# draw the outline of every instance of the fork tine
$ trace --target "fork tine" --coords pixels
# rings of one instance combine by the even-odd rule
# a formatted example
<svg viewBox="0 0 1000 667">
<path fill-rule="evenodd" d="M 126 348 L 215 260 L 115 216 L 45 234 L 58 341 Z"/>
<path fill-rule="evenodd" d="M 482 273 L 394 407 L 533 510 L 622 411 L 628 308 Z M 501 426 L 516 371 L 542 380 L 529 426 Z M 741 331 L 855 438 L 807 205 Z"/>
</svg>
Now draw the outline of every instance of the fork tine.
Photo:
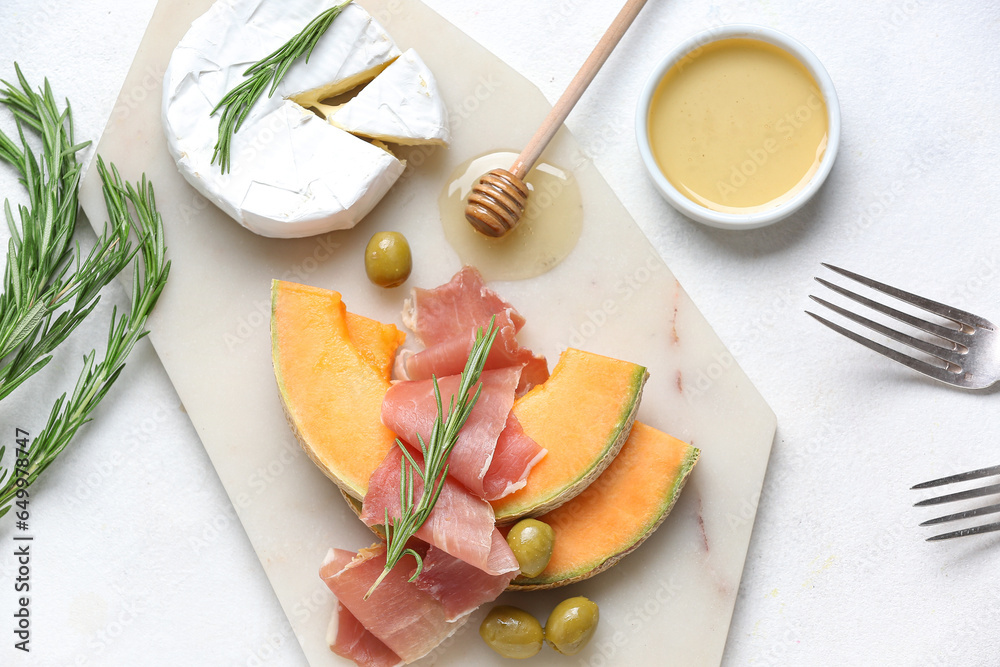
<svg viewBox="0 0 1000 667">
<path fill-rule="evenodd" d="M 953 483 L 967 481 L 989 476 L 1000 475 L 1000 466 L 992 466 L 949 476 L 914 485 L 911 489 L 915 490 L 935 487 Z"/>
<path fill-rule="evenodd" d="M 959 342 L 955 339 L 968 340 L 968 335 L 963 332 L 932 323 L 860 295 L 847 289 L 817 277 L 815 280 L 826 287 L 856 302 L 917 328 L 951 342 Z"/>
<path fill-rule="evenodd" d="M 919 524 L 921 526 L 927 526 L 984 515 L 993 513 L 1000 512 L 1000 504 L 996 504 L 987 506 L 948 515 L 925 521 Z"/>
<path fill-rule="evenodd" d="M 962 376 L 958 376 L 947 369 L 941 368 L 909 356 L 870 340 L 860 335 L 809 311 L 805 312 L 826 326 L 860 344 L 893 360 L 940 381 L 952 384 L 960 384 Z"/>
<path fill-rule="evenodd" d="M 994 326 L 986 320 L 971 313 L 904 291 L 844 269 L 825 263 L 821 263 L 825 267 L 846 277 L 927 311 L 961 324 L 973 327 L 994 330 Z"/>
<path fill-rule="evenodd" d="M 853 321 L 901 343 L 908 345 L 947 362 L 959 365 L 962 357 L 961 353 L 923 340 L 918 339 L 901 332 L 895 330 L 815 296 L 810 295 L 810 298 L 845 317 Z"/>
<path fill-rule="evenodd" d="M 946 495 L 927 499 L 915 503 L 914 507 L 934 505 L 980 497 L 991 494 L 1000 492 L 1000 484 L 992 484 L 986 486 Z"/>
<path fill-rule="evenodd" d="M 926 539 L 926 541 L 935 541 L 955 538 L 984 533 L 992 532 L 1000 530 L 1000 522 L 978 526 L 973 528 L 968 528 L 938 535 Z"/>
</svg>

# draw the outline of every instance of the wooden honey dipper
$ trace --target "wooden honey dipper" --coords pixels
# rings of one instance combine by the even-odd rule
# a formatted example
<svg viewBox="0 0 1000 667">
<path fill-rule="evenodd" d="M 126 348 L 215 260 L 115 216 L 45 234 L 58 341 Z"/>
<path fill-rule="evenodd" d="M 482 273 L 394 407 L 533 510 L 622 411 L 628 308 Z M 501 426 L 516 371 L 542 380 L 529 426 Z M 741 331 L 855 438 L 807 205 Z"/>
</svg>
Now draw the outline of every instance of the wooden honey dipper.
<svg viewBox="0 0 1000 667">
<path fill-rule="evenodd" d="M 476 230 L 487 236 L 498 238 L 505 235 L 518 224 L 526 206 L 528 189 L 523 180 L 618 43 L 647 0 L 628 0 L 527 145 L 515 160 L 510 170 L 494 169 L 481 177 L 470 193 L 465 210 L 465 217 Z"/>
</svg>

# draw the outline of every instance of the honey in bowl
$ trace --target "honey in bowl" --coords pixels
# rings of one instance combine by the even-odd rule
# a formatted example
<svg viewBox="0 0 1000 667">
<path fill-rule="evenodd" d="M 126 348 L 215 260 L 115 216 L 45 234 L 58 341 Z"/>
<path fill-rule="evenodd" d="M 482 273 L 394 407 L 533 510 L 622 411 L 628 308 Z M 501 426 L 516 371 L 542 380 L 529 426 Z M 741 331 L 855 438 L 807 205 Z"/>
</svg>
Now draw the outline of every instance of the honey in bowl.
<svg viewBox="0 0 1000 667">
<path fill-rule="evenodd" d="M 796 195 L 818 170 L 827 147 L 829 127 L 827 105 L 813 76 L 800 61 L 776 45 L 754 39 L 730 37 L 701 46 L 680 59 L 662 78 L 651 99 L 648 116 L 648 135 L 653 157 L 666 178 L 682 195 L 706 208 L 723 213 L 745 214 L 772 209 Z"/>
</svg>

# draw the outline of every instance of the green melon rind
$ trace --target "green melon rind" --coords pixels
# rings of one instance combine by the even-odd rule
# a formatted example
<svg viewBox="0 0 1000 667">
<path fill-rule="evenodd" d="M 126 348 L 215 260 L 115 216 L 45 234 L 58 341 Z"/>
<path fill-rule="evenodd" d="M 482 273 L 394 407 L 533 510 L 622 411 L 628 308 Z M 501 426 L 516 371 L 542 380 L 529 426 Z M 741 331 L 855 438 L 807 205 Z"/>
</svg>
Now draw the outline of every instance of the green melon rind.
<svg viewBox="0 0 1000 667">
<path fill-rule="evenodd" d="M 278 341 L 276 323 L 276 314 L 278 294 L 278 285 L 280 281 L 275 279 L 272 283 L 271 292 L 271 309 L 270 326 L 272 346 L 272 364 L 280 401 L 287 422 L 301 448 L 320 470 L 345 493 L 357 498 L 363 498 L 366 490 L 340 477 L 323 462 L 319 458 L 311 447 L 307 446 L 306 441 L 298 426 L 298 422 L 293 410 L 286 401 L 286 386 L 278 361 Z"/>
<path fill-rule="evenodd" d="M 673 509 L 690 474 L 700 456 L 700 449 L 691 446 L 685 456 L 674 482 L 665 496 L 659 512 L 655 515 L 634 535 L 634 539 L 620 551 L 609 555 L 602 560 L 586 564 L 573 571 L 529 579 L 518 577 L 509 584 L 507 590 L 512 591 L 528 591 L 549 589 L 569 585 L 592 577 L 610 568 L 641 545 L 663 522 Z"/>
<path fill-rule="evenodd" d="M 602 454 L 595 461 L 593 465 L 574 481 L 530 505 L 521 505 L 505 509 L 505 513 L 496 515 L 496 525 L 508 525 L 522 518 L 541 515 L 555 509 L 581 493 L 609 466 L 628 438 L 640 404 L 644 385 L 649 376 L 647 369 L 637 365 L 633 375 L 632 385 L 634 389 L 632 399 L 625 404 L 616 425 L 612 430 Z"/>
<path fill-rule="evenodd" d="M 353 497 L 344 490 L 340 489 L 341 494 L 354 514 L 360 519 L 363 511 L 363 501 Z M 382 540 L 386 540 L 385 527 L 381 524 L 376 524 L 367 527 Z"/>
</svg>

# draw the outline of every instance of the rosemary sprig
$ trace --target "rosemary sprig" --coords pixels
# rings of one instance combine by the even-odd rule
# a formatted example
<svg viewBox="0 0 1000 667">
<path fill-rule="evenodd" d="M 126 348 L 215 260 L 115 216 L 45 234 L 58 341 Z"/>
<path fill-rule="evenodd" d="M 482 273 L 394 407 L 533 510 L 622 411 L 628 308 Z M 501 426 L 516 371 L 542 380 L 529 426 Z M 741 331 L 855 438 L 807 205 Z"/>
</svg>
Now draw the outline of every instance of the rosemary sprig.
<svg viewBox="0 0 1000 667">
<path fill-rule="evenodd" d="M 0 301 L 0 401 L 50 361 L 49 353 L 88 315 L 96 304 L 100 290 L 130 261 L 132 252 L 128 242 L 129 225 L 107 227 L 91 252 L 82 260 L 71 242 L 77 219 L 80 168 L 76 154 L 90 143 L 74 143 L 70 103 L 60 110 L 47 80 L 40 91 L 33 91 L 16 63 L 17 86 L 3 80 L 0 90 L 0 103 L 12 111 L 17 125 L 19 144 L 0 131 L 0 159 L 12 165 L 18 172 L 28 195 L 28 206 L 19 206 L 19 225 L 15 220 L 9 201 L 5 202 L 6 220 L 11 233 Z M 42 146 L 39 157 L 28 142 L 29 135 L 37 135 Z M 55 316 L 55 312 L 71 301 L 73 305 Z M 71 271 L 74 253 L 77 267 Z"/>
<path fill-rule="evenodd" d="M 401 516 L 391 520 L 387 508 L 385 512 L 386 551 L 386 564 L 383 571 L 364 596 L 366 600 L 396 564 L 408 553 L 416 559 L 417 567 L 409 581 L 415 580 L 422 570 L 422 559 L 418 553 L 406 545 L 429 516 L 443 488 L 449 466 L 446 460 L 457 441 L 458 435 L 479 397 L 482 387 L 478 386 L 473 396 L 469 395 L 472 388 L 478 383 L 487 357 L 499 329 L 492 318 L 487 332 L 480 328 L 460 379 L 460 386 L 456 394 L 452 396 L 447 414 L 443 410 L 442 400 L 436 377 L 432 380 L 438 410 L 428 443 L 417 435 L 423 457 L 423 470 L 402 442 L 397 439 L 396 444 L 402 450 L 400 484 Z M 419 500 L 414 499 L 414 472 L 424 482 Z"/>
<path fill-rule="evenodd" d="M 123 181 L 115 166 L 108 169 L 99 156 L 98 167 L 112 228 L 134 228 L 139 237 L 142 260 L 141 269 L 137 264 L 133 279 L 132 303 L 129 312 L 118 315 L 117 309 L 113 310 L 104 358 L 97 362 L 95 349 L 83 358 L 83 367 L 71 396 L 64 394 L 56 401 L 45 426 L 27 450 L 25 463 L 17 465 L 16 474 L 0 466 L 0 518 L 8 512 L 19 488 L 33 483 L 67 445 L 81 427 L 89 421 L 90 415 L 107 393 L 124 368 L 126 359 L 136 343 L 147 334 L 145 324 L 167 280 L 170 264 L 166 259 L 162 220 L 156 208 L 153 188 L 144 175 L 137 187 Z M 129 203 L 135 210 L 135 219 L 130 212 Z M 0 461 L 5 450 L 0 446 Z"/>
<path fill-rule="evenodd" d="M 272 96 L 290 66 L 304 54 L 307 63 L 315 46 L 333 21 L 352 0 L 348 0 L 342 4 L 327 9 L 313 19 L 304 29 L 267 57 L 248 68 L 243 74 L 247 78 L 226 94 L 212 111 L 213 116 L 222 108 L 222 113 L 218 130 L 218 139 L 213 152 L 212 164 L 218 159 L 223 175 L 231 170 L 231 144 L 233 135 L 239 130 L 252 108 L 269 84 L 268 97 Z"/>
</svg>

